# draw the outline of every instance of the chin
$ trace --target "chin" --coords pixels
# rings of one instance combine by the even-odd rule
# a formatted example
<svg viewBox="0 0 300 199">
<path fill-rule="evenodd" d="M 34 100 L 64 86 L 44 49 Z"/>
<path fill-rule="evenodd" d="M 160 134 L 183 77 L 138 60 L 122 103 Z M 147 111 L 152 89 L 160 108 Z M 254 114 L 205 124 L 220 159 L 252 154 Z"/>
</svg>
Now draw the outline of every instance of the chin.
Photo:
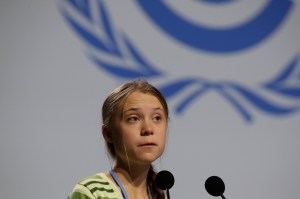
<svg viewBox="0 0 300 199">
<path fill-rule="evenodd" d="M 156 157 L 158 156 L 156 156 L 152 158 L 144 158 L 143 161 L 148 164 L 151 164 L 159 158 L 161 156 Z"/>
</svg>

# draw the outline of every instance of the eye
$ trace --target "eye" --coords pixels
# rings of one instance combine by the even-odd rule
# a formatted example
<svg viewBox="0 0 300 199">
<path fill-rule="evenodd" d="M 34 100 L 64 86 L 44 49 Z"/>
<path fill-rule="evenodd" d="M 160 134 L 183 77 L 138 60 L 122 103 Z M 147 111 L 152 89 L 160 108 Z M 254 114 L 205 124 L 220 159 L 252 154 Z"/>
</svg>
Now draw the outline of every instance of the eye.
<svg viewBox="0 0 300 199">
<path fill-rule="evenodd" d="M 128 122 L 135 122 L 139 120 L 139 117 L 137 116 L 129 116 L 127 119 Z"/>
<path fill-rule="evenodd" d="M 154 121 L 158 122 L 162 120 L 162 116 L 160 115 L 155 115 L 153 119 Z"/>
</svg>

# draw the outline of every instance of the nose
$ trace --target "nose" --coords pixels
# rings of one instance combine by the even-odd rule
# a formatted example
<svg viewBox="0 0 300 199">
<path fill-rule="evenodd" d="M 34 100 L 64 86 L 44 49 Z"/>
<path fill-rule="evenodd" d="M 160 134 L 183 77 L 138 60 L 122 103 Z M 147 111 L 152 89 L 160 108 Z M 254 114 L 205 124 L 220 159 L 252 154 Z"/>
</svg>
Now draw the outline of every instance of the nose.
<svg viewBox="0 0 300 199">
<path fill-rule="evenodd" d="M 151 121 L 146 120 L 143 122 L 142 131 L 141 129 L 141 134 L 142 136 L 146 136 L 153 135 L 154 131 L 153 133 L 153 128 L 151 122 Z"/>
</svg>

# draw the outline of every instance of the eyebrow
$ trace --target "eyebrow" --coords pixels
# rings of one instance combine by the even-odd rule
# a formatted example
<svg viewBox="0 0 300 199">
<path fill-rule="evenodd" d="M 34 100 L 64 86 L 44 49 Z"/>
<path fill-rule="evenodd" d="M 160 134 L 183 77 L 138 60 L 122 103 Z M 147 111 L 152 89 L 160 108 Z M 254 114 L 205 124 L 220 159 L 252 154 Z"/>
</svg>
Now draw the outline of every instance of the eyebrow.
<svg viewBox="0 0 300 199">
<path fill-rule="evenodd" d="M 124 111 L 123 110 L 123 114 L 130 111 L 137 111 L 141 109 L 142 108 L 130 108 L 128 109 Z M 154 110 L 160 110 L 164 111 L 163 108 L 159 107 L 155 107 L 157 108 L 151 108 Z"/>
</svg>

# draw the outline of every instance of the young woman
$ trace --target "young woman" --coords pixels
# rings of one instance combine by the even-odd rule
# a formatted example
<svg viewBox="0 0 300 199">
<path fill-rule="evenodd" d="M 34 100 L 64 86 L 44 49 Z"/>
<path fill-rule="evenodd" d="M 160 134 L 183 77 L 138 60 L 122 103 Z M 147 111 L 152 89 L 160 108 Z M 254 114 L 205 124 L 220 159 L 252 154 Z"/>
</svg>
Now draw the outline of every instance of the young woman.
<svg viewBox="0 0 300 199">
<path fill-rule="evenodd" d="M 151 199 L 164 199 L 164 192 L 157 188 L 155 184 L 155 178 L 156 174 L 151 163 L 161 156 L 164 151 L 165 146 L 169 112 L 166 101 L 160 92 L 150 84 L 145 81 L 139 80 L 135 80 L 124 84 L 114 90 L 106 99 L 102 108 L 102 117 L 103 123 L 102 128 L 102 132 L 109 154 L 115 161 L 114 167 L 108 173 L 100 173 L 82 180 L 77 183 L 73 191 L 69 196 L 69 199 Z"/>
</svg>

